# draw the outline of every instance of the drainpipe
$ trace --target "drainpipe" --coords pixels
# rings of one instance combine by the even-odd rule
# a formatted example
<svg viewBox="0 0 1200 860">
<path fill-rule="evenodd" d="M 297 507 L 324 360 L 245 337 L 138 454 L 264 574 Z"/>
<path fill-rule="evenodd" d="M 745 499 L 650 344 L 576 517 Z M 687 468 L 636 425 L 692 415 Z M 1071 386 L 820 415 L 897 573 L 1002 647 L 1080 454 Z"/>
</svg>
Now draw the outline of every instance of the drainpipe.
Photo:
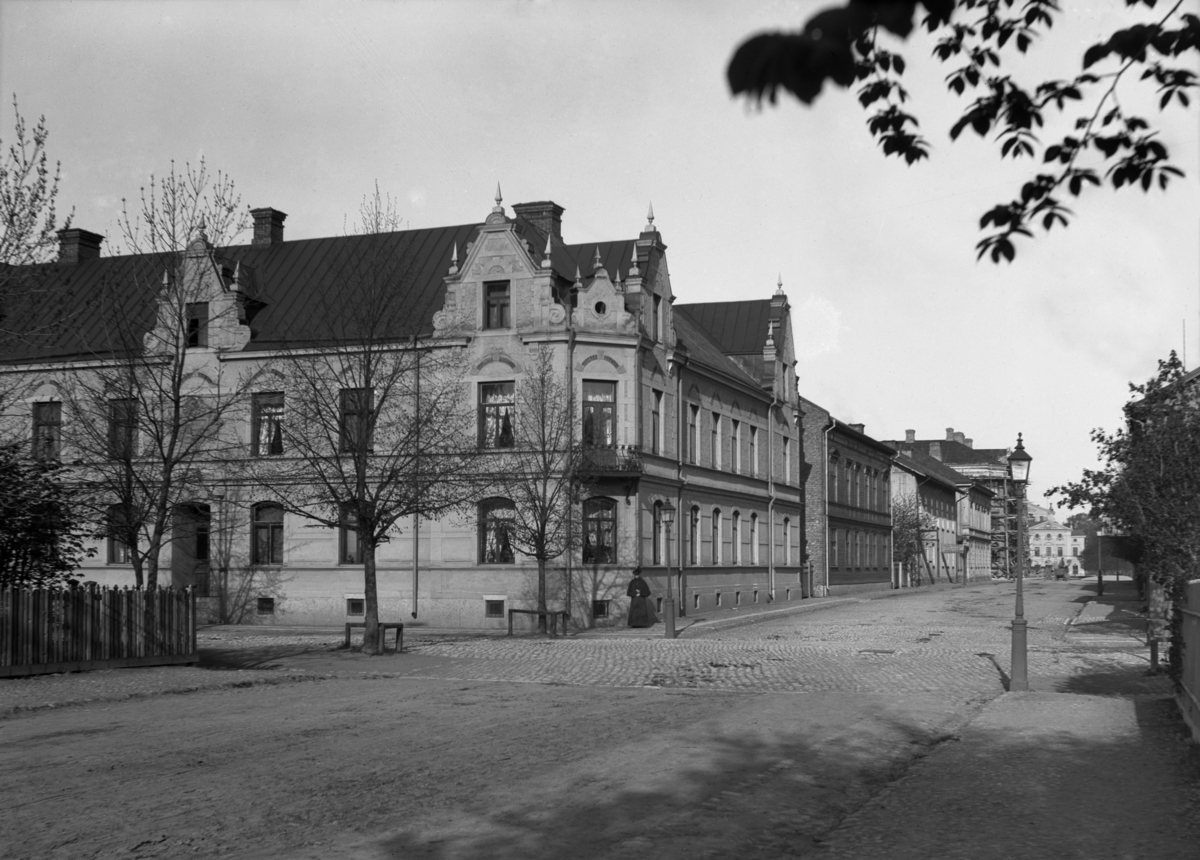
<svg viewBox="0 0 1200 860">
<path fill-rule="evenodd" d="M 568 401 L 568 466 L 570 470 L 567 477 L 567 500 L 568 506 L 566 530 L 566 560 L 565 564 L 566 580 L 566 605 L 567 619 L 571 618 L 572 612 L 573 572 L 572 568 L 573 556 L 572 538 L 573 540 L 574 486 L 573 466 L 575 461 L 574 449 L 574 375 L 573 371 L 575 342 L 575 331 L 573 323 L 573 312 L 574 286 L 567 292 L 567 379 Z"/>
<path fill-rule="evenodd" d="M 690 530 L 691 516 L 690 510 L 685 511 L 682 499 L 682 492 L 685 481 L 683 472 L 684 468 L 685 406 L 682 397 L 682 377 L 683 365 L 673 351 L 668 358 L 669 366 L 673 364 L 676 381 L 676 395 L 675 399 L 677 416 L 676 453 L 676 499 L 677 521 L 678 527 L 674 536 L 678 551 L 676 555 L 678 559 L 678 598 L 677 603 L 679 617 L 686 617 L 686 558 L 682 550 L 683 519 L 685 515 Z M 674 589 L 674 583 L 668 583 L 668 587 Z"/>
<path fill-rule="evenodd" d="M 822 537 L 824 544 L 824 569 L 823 596 L 828 596 L 830 572 L 829 545 L 829 498 L 830 494 L 828 461 L 829 457 L 829 434 L 836 425 L 835 420 L 830 416 L 829 425 L 823 430 L 824 442 L 822 469 L 824 476 L 825 491 L 824 496 L 824 522 L 825 528 Z"/>
<path fill-rule="evenodd" d="M 418 616 L 418 597 L 419 575 L 418 557 L 419 553 L 419 513 L 414 512 L 412 529 L 413 533 L 412 582 L 412 608 L 411 617 L 415 620 Z M 416 392 L 415 415 L 417 422 L 417 443 L 415 451 L 414 463 L 416 467 L 418 486 L 418 492 L 420 487 L 419 458 L 420 445 L 419 436 L 421 418 L 420 413 L 420 400 L 421 368 L 420 363 L 421 351 L 418 348 L 416 358 Z M 416 348 L 417 337 L 413 335 L 413 347 Z"/>
<path fill-rule="evenodd" d="M 771 603 L 775 602 L 776 594 L 775 569 L 775 560 L 774 556 L 775 548 L 774 537 L 776 524 L 774 511 L 775 495 L 773 464 L 773 437 L 771 428 L 776 408 L 780 402 L 773 393 L 768 413 L 767 432 L 768 466 L 768 520 L 770 531 L 770 546 L 768 556 L 768 591 Z"/>
</svg>

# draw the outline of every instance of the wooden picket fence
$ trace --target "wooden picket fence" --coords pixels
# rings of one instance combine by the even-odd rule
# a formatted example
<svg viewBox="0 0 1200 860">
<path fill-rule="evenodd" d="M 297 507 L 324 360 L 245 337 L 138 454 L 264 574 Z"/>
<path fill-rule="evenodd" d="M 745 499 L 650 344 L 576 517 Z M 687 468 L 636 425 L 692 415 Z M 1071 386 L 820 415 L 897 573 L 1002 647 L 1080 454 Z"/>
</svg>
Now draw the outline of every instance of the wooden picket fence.
<svg viewBox="0 0 1200 860">
<path fill-rule="evenodd" d="M 93 587 L 47 588 L 0 587 L 0 677 L 8 677 L 109 668 L 198 662 L 195 593 L 190 589 L 161 588 L 151 592 L 139 588 Z"/>
<path fill-rule="evenodd" d="M 1177 698 L 1181 712 L 1192 733 L 1194 739 L 1200 740 L 1200 580 L 1194 580 L 1185 585 L 1185 598 L 1182 613 L 1183 664 L 1179 690 Z"/>
</svg>

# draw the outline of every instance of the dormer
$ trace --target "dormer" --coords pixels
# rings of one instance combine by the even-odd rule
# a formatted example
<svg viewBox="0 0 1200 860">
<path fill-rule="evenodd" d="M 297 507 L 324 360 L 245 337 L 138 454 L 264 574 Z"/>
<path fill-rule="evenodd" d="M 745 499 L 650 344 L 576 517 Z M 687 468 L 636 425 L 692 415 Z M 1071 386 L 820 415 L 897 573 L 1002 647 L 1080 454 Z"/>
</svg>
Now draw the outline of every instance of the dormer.
<svg viewBox="0 0 1200 860">
<path fill-rule="evenodd" d="M 674 348 L 675 340 L 671 306 L 675 299 L 671 286 L 665 253 L 666 247 L 655 224 L 652 203 L 648 208 L 646 224 L 633 244 L 627 279 L 625 283 L 626 307 L 638 317 L 642 332 L 653 342 L 669 349 Z"/>
</svg>

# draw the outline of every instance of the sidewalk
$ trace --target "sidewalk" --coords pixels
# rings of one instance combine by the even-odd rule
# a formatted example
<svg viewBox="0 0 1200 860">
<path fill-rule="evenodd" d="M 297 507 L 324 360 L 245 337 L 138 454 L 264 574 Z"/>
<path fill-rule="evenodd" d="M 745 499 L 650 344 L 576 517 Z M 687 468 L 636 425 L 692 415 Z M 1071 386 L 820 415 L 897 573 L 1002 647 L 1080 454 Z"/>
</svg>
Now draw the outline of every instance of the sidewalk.
<svg viewBox="0 0 1200 860">
<path fill-rule="evenodd" d="M 833 860 L 1041 860 L 1116 858 L 1120 860 L 1192 860 L 1200 855 L 1200 745 L 1193 743 L 1179 718 L 1165 678 L 1136 673 L 1093 678 L 1107 695 L 1046 692 L 1058 679 L 1030 677 L 1033 692 L 1006 693 L 989 703 L 959 736 L 949 738 L 826 836 L 821 856 Z M 1073 650 L 1105 652 L 1114 656 L 1145 648 L 1145 620 L 1131 583 L 1107 587 L 1104 597 L 1092 594 L 1066 628 L 1063 646 Z"/>
</svg>

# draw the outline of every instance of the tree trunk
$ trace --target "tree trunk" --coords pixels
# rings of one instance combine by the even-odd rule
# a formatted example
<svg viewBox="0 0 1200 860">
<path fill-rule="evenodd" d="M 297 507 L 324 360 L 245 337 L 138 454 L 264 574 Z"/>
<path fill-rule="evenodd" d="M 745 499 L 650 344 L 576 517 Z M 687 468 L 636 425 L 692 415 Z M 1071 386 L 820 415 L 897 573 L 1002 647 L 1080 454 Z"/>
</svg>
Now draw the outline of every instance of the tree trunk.
<svg viewBox="0 0 1200 860">
<path fill-rule="evenodd" d="M 538 597 L 537 608 L 539 613 L 545 613 L 547 610 L 546 593 L 547 588 L 546 571 L 546 560 L 538 558 Z M 547 632 L 547 617 L 543 614 L 538 616 L 538 631 L 543 634 Z"/>
<path fill-rule="evenodd" d="M 368 540 L 364 545 L 364 568 L 365 626 L 362 649 L 362 653 L 374 656 L 382 653 L 379 631 L 379 622 L 376 567 L 376 545 Z M 364 538 L 360 532 L 360 542 Z"/>
</svg>

